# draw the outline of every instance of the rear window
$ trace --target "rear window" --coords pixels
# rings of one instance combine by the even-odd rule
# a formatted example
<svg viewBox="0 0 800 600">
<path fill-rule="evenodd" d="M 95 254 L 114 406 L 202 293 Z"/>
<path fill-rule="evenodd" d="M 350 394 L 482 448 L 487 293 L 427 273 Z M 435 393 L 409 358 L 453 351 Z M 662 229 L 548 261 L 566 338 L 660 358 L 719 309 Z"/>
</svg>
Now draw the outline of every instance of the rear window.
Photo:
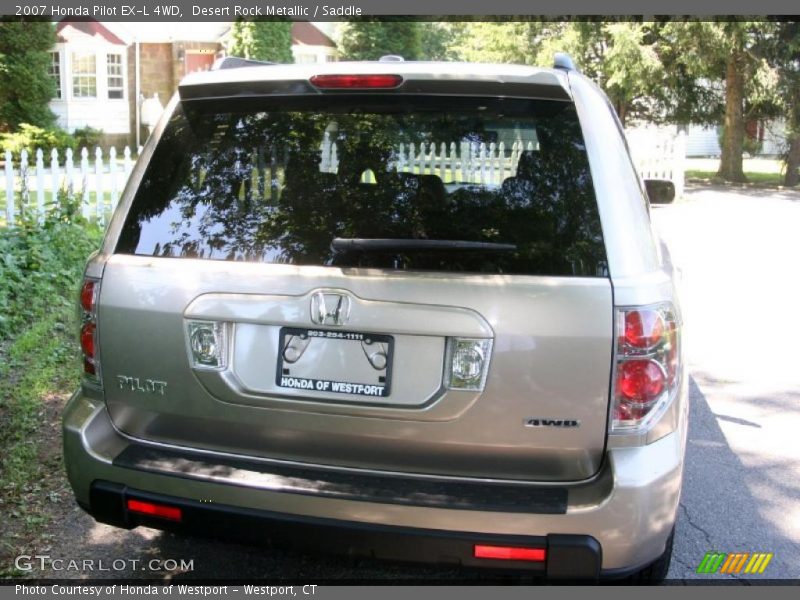
<svg viewBox="0 0 800 600">
<path fill-rule="evenodd" d="M 190 103 L 177 107 L 150 161 L 123 227 L 116 251 L 129 254 L 355 268 L 538 275 L 607 276 L 600 222 L 581 130 L 572 102 L 497 98 L 326 95 L 241 102 Z"/>
</svg>

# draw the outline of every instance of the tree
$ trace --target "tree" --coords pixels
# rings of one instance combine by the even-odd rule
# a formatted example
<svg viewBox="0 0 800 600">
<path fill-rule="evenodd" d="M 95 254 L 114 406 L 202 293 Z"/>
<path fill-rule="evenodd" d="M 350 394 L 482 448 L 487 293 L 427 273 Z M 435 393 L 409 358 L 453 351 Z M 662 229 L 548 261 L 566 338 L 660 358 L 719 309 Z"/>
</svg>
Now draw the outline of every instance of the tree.
<svg viewBox="0 0 800 600">
<path fill-rule="evenodd" d="M 56 41 L 54 28 L 51 22 L 40 20 L 22 20 L 3 18 L 0 22 L 0 131 L 16 131 L 23 122 L 44 128 L 52 127 L 55 121 L 55 116 L 49 108 L 49 102 L 55 94 L 55 85 L 48 73 L 50 62 L 49 53 Z"/>
<path fill-rule="evenodd" d="M 768 61 L 776 69 L 778 96 L 780 100 L 780 112 L 786 121 L 787 147 L 784 157 L 785 168 L 784 183 L 787 187 L 800 184 L 800 22 L 780 22 L 768 48 Z"/>
<path fill-rule="evenodd" d="M 385 55 L 399 55 L 408 60 L 418 60 L 422 55 L 422 31 L 420 22 L 406 20 L 385 18 L 379 21 L 361 20 L 347 23 L 343 28 L 339 47 L 342 58 L 349 60 L 376 60 Z"/>
<path fill-rule="evenodd" d="M 555 52 L 562 51 L 569 53 L 583 73 L 603 88 L 616 111 L 623 125 L 630 119 L 657 121 L 665 119 L 665 108 L 658 100 L 657 91 L 664 80 L 664 69 L 654 41 L 653 23 L 601 21 L 580 21 L 560 24 L 559 29 L 547 29 L 538 45 L 538 63 L 549 65 Z"/>
<path fill-rule="evenodd" d="M 728 181 L 741 182 L 747 181 L 743 169 L 743 151 L 747 116 L 756 116 L 752 110 L 750 115 L 745 114 L 748 87 L 759 84 L 758 69 L 763 66 L 763 61 L 759 60 L 757 46 L 761 38 L 764 24 L 735 21 L 717 24 L 716 31 L 717 35 L 709 39 L 715 43 L 710 47 L 716 51 L 718 60 L 724 61 L 725 77 L 725 111 L 721 158 L 718 176 Z"/>
<path fill-rule="evenodd" d="M 292 25 L 291 21 L 256 21 L 238 20 L 233 25 L 231 35 L 232 40 L 228 52 L 232 55 L 257 60 L 281 63 L 289 63 L 293 62 L 291 31 Z"/>
<path fill-rule="evenodd" d="M 499 63 L 536 64 L 537 52 L 534 46 L 539 23 L 526 21 L 482 21 L 480 22 L 464 22 L 452 24 L 453 34 L 449 42 L 448 50 L 450 55 L 459 60 L 474 62 Z"/>
<path fill-rule="evenodd" d="M 670 23 L 661 30 L 664 45 L 670 47 L 676 58 L 673 65 L 690 73 L 708 92 L 702 100 L 689 107 L 689 121 L 723 123 L 719 177 L 728 181 L 741 182 L 747 181 L 743 169 L 743 154 L 747 122 L 775 117 L 778 105 L 775 82 L 765 57 L 769 43 L 775 32 L 775 23 L 766 20 L 758 21 L 730 20 L 722 22 L 696 21 Z"/>
<path fill-rule="evenodd" d="M 552 22 L 551 21 L 472 22 L 460 24 L 451 43 L 452 49 L 461 59 L 470 61 L 533 64 L 551 66 L 555 52 L 567 52 L 573 57 L 579 69 L 601 86 L 609 97 L 623 123 L 629 118 L 651 119 L 659 112 L 660 107 L 650 99 L 663 77 L 663 68 L 653 43 L 652 24 L 629 22 Z"/>
<path fill-rule="evenodd" d="M 452 24 L 448 22 L 423 21 L 419 23 L 421 40 L 421 52 L 419 60 L 437 61 L 450 60 L 453 56 L 450 51 L 449 46 L 454 34 L 454 30 Z"/>
</svg>

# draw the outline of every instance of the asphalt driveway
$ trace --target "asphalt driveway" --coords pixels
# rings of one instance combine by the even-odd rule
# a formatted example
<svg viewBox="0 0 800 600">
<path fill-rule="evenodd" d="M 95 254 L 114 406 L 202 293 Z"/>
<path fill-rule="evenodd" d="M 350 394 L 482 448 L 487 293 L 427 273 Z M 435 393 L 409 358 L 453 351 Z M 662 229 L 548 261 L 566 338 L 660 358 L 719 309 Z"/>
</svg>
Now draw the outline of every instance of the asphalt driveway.
<svg viewBox="0 0 800 600">
<path fill-rule="evenodd" d="M 800 261 L 800 192 L 759 190 L 734 190 L 710 187 L 691 189 L 684 202 L 653 210 L 654 222 L 669 246 L 673 261 L 681 271 L 680 288 L 686 326 L 686 344 L 693 380 L 691 388 L 692 410 L 684 488 L 671 576 L 676 578 L 711 577 L 694 573 L 705 552 L 774 552 L 774 557 L 763 577 L 800 579 L 800 373 L 798 345 L 800 338 Z"/>
</svg>

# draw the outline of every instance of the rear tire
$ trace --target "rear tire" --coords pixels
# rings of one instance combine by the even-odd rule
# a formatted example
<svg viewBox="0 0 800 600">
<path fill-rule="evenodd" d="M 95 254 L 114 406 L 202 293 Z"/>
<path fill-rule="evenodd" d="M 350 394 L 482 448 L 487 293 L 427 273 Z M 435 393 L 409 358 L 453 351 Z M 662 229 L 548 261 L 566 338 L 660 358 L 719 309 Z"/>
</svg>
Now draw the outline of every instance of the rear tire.
<svg viewBox="0 0 800 600">
<path fill-rule="evenodd" d="M 671 562 L 675 530 L 674 526 L 667 540 L 664 553 L 655 561 L 631 577 L 631 581 L 641 584 L 647 584 L 654 585 L 663 582 L 667 576 Z"/>
</svg>

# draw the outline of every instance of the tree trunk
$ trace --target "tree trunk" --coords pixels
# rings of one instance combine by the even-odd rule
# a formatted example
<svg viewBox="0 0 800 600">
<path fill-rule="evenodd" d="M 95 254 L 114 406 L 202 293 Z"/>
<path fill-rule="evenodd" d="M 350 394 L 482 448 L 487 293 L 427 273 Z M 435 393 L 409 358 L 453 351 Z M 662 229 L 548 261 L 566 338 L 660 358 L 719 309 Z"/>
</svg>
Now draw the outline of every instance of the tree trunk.
<svg viewBox="0 0 800 600">
<path fill-rule="evenodd" d="M 722 152 L 718 176 L 725 180 L 735 182 L 747 182 L 743 170 L 743 147 L 745 128 L 743 113 L 744 79 L 739 58 L 741 52 L 733 50 L 727 60 L 726 79 L 726 100 Z"/>
<path fill-rule="evenodd" d="M 794 186 L 800 184 L 800 129 L 795 129 L 789 139 L 789 148 L 786 163 L 786 172 L 784 178 L 784 185 L 789 186 Z"/>
<path fill-rule="evenodd" d="M 628 105 L 626 101 L 621 100 L 617 102 L 617 113 L 621 124 L 623 128 L 626 126 L 626 122 L 628 111 Z"/>
</svg>

